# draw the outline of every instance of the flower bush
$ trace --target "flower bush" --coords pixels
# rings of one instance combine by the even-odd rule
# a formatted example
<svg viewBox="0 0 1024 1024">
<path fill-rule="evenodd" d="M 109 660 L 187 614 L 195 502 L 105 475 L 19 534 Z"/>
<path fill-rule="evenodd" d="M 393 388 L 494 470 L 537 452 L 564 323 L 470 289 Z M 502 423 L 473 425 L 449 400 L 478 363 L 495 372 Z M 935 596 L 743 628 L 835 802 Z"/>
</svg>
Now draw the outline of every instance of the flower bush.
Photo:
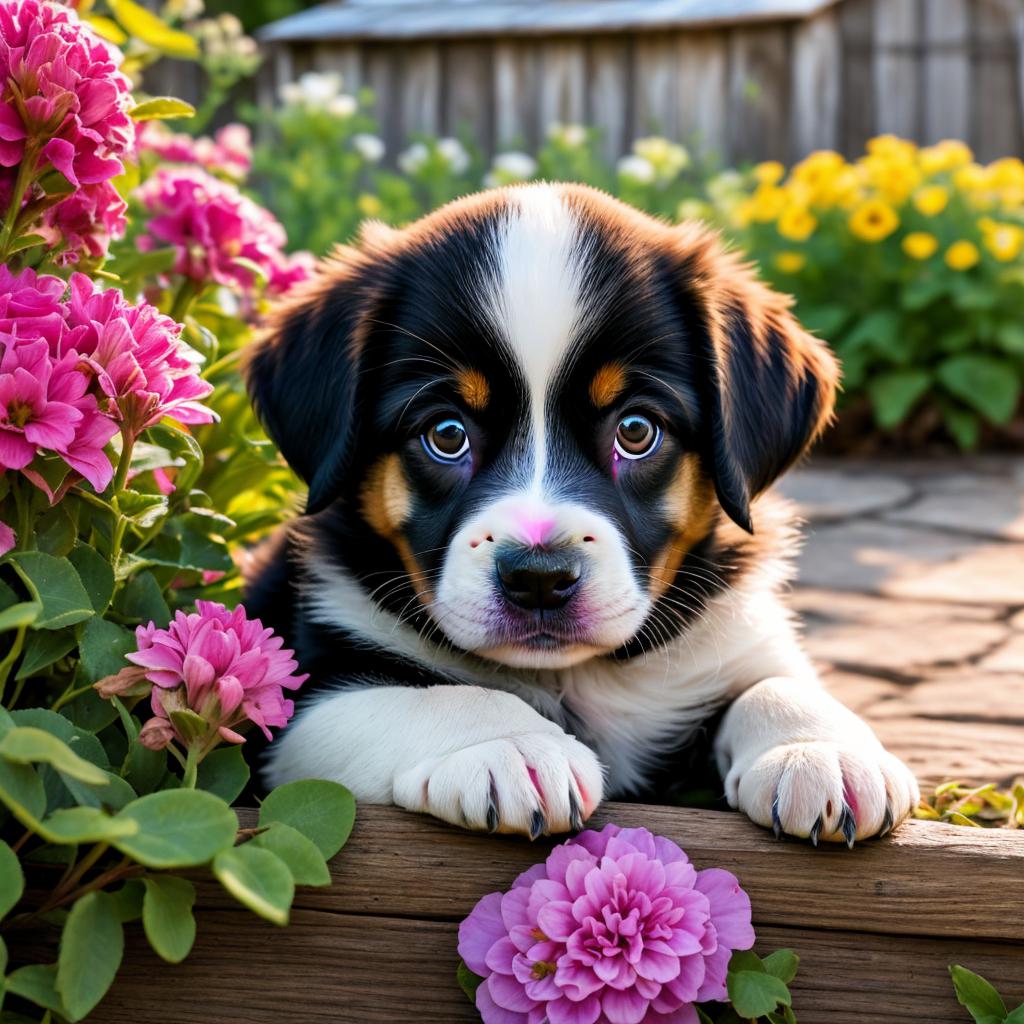
<svg viewBox="0 0 1024 1024">
<path fill-rule="evenodd" d="M 715 1006 L 699 1011 L 695 1004 L 731 1001 L 740 1017 L 748 1019 L 771 1014 L 781 1020 L 793 1019 L 787 985 L 795 974 L 797 959 L 785 950 L 764 961 L 747 952 L 754 942 L 749 899 L 732 874 L 719 868 L 696 871 L 678 845 L 643 828 L 625 829 L 609 824 L 600 831 L 588 830 L 554 848 L 545 861 L 520 875 L 507 893 L 494 892 L 482 898 L 459 928 L 459 952 L 463 962 L 463 980 L 486 1024 L 682 1024 L 708 1019 Z"/>
<path fill-rule="evenodd" d="M 326 860 L 345 842 L 355 810 L 350 793 L 333 783 L 302 782 L 268 795 L 255 828 L 240 831 L 230 804 L 247 785 L 246 735 L 283 728 L 294 711 L 288 693 L 304 683 L 289 649 L 238 603 L 240 580 L 235 553 L 290 512 L 295 480 L 256 425 L 238 373 L 238 356 L 270 299 L 310 273 L 309 257 L 285 254 L 285 229 L 240 189 L 250 161 L 248 131 L 237 124 L 195 140 L 148 123 L 148 118 L 183 117 L 191 108 L 175 99 L 139 95 L 130 77 L 159 54 L 190 56 L 194 39 L 128 0 L 82 15 L 48 0 L 0 0 L 0 378 L 0 986 L 11 1018 L 77 1021 L 90 1014 L 115 978 L 124 946 L 124 928 L 139 919 L 155 952 L 172 963 L 187 956 L 195 935 L 193 882 L 180 873 L 206 870 L 242 903 L 275 923 L 285 924 L 296 884 L 327 884 Z M 295 817 L 301 803 L 318 805 L 324 820 Z"/>
</svg>

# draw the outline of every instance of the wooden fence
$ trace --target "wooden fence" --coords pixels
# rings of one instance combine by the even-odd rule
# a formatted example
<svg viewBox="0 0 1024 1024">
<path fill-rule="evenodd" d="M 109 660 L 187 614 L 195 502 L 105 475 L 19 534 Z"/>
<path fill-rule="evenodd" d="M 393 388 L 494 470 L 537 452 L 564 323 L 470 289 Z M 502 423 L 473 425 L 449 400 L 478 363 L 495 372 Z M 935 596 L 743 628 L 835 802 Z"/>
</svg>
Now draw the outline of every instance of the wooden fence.
<svg viewBox="0 0 1024 1024">
<path fill-rule="evenodd" d="M 1024 58 L 1024 0 L 841 0 L 807 18 L 647 30 L 536 35 L 517 26 L 485 35 L 459 35 L 457 25 L 443 37 L 426 38 L 377 26 L 370 35 L 284 39 L 270 26 L 261 95 L 269 104 L 278 86 L 309 69 L 340 71 L 348 91 L 368 85 L 376 94 L 376 113 L 392 158 L 413 133 L 467 134 L 487 153 L 511 147 L 534 148 L 551 122 L 580 122 L 601 128 L 606 156 L 616 157 L 638 136 L 657 131 L 732 163 L 749 159 L 796 159 L 816 148 L 835 148 L 853 156 L 874 133 L 894 132 L 926 143 L 950 136 L 968 141 L 983 160 L 1024 152 L 1022 65 Z"/>
<path fill-rule="evenodd" d="M 90 1017 L 92 1024 L 136 1024 L 141 1021 L 205 1024 L 230 1021 L 239 1024 L 367 1024 L 449 1024 L 480 1019 L 455 983 L 457 925 L 484 893 L 508 888 L 518 873 L 545 856 L 552 843 L 466 833 L 392 808 L 361 806 L 352 838 L 331 864 L 333 883 L 328 889 L 298 889 L 289 927 L 282 930 L 258 920 L 209 882 L 201 887 L 196 949 L 180 967 L 159 962 L 140 934 L 128 937 L 124 966 L 114 988 Z M 890 839 L 863 842 L 850 851 L 841 845 L 779 841 L 738 814 L 606 803 L 590 824 L 642 825 L 678 841 L 698 868 L 717 866 L 733 871 L 751 896 L 760 952 L 790 946 L 802 958 L 793 1003 L 801 1024 L 962 1024 L 968 1016 L 955 1000 L 946 968 L 956 961 L 993 980 L 1012 1007 L 1024 997 L 1024 917 L 1020 912 L 1020 889 L 1024 871 L 1024 834 L 913 821 L 901 826 Z M 242 824 L 253 824 L 255 814 L 241 811 Z"/>
</svg>

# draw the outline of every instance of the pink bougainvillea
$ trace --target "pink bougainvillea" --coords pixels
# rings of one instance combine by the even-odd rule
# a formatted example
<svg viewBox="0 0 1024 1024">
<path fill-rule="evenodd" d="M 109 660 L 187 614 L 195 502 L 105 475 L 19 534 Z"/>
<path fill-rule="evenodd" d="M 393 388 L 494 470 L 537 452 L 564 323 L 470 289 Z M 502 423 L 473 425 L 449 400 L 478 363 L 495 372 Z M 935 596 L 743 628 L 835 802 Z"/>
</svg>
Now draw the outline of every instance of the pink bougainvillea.
<svg viewBox="0 0 1024 1024">
<path fill-rule="evenodd" d="M 697 872 L 676 843 L 645 830 L 606 825 L 601 831 L 586 831 L 554 849 L 545 861 L 519 876 L 509 891 L 483 897 L 459 929 L 459 952 L 469 968 L 485 979 L 477 990 L 477 1006 L 486 1024 L 697 1024 L 694 1002 L 726 999 L 725 979 L 732 952 L 753 946 L 750 900 L 731 873 L 717 868 Z"/>
<path fill-rule="evenodd" d="M 278 293 L 307 276 L 309 262 L 285 255 L 286 234 L 282 226 L 268 211 L 245 196 L 233 185 L 196 168 L 161 168 L 139 187 L 135 195 L 149 215 L 145 233 L 138 240 L 139 247 L 146 252 L 168 244 L 176 249 L 175 272 L 202 284 L 213 281 L 248 295 L 255 288 L 257 272 L 267 280 L 269 291 Z"/>
<path fill-rule="evenodd" d="M 140 126 L 138 133 L 138 147 L 140 151 L 153 153 L 164 162 L 198 166 L 211 173 L 238 181 L 244 179 L 252 168 L 252 143 L 250 131 L 245 125 L 234 123 L 222 126 L 213 137 L 203 136 L 195 138 L 183 133 L 175 133 L 159 122 L 148 122 Z"/>
<path fill-rule="evenodd" d="M 188 746 L 189 738 L 178 735 L 170 719 L 171 712 L 187 709 L 199 715 L 208 725 L 212 738 L 239 744 L 245 740 L 236 728 L 247 721 L 256 724 L 270 738 L 269 726 L 284 727 L 294 712 L 294 702 L 284 697 L 284 691 L 297 689 L 308 676 L 294 674 L 297 667 L 292 650 L 284 650 L 282 639 L 256 619 L 248 619 L 242 606 L 230 611 L 216 602 L 197 601 L 195 613 L 178 612 L 165 630 L 151 624 L 137 628 L 138 651 L 127 656 L 155 686 L 150 699 L 155 716 L 146 725 L 139 739 L 158 750 L 176 737 Z"/>
</svg>

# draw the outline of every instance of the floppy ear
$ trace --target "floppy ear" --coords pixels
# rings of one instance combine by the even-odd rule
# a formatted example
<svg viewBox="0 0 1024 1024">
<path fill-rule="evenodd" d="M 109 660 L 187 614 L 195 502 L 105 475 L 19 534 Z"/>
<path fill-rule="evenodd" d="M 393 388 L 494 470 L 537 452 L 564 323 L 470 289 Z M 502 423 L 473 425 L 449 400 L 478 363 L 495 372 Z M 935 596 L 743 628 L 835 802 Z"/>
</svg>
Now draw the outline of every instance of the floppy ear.
<svg viewBox="0 0 1024 1024">
<path fill-rule="evenodd" d="M 805 452 L 831 420 L 840 367 L 825 343 L 804 331 L 789 311 L 792 299 L 772 291 L 758 281 L 749 265 L 722 251 L 716 241 L 704 235 L 688 261 L 690 299 L 703 308 L 704 353 L 710 373 L 701 372 L 711 433 L 710 449 L 706 454 L 720 504 L 733 521 L 751 533 L 750 503 Z"/>
<path fill-rule="evenodd" d="M 246 383 L 258 415 L 271 439 L 277 444 L 287 462 L 309 486 L 306 513 L 321 511 L 336 497 L 354 450 L 357 366 L 361 344 L 360 331 L 368 293 L 361 273 L 362 257 L 357 251 L 340 249 L 335 257 L 323 264 L 314 279 L 304 285 L 273 311 L 266 331 L 250 350 L 245 367 Z"/>
</svg>

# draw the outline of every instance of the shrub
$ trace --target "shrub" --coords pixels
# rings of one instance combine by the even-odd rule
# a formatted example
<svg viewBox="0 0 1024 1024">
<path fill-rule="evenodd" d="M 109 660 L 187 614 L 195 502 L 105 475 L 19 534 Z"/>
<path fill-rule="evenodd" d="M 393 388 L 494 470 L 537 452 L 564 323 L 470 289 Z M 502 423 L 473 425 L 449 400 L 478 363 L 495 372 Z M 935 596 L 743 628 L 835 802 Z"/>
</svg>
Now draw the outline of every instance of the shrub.
<svg viewBox="0 0 1024 1024">
<path fill-rule="evenodd" d="M 247 730 L 283 727 L 294 709 L 286 693 L 304 682 L 283 642 L 236 603 L 240 581 L 233 553 L 243 541 L 258 537 L 289 512 L 296 483 L 254 421 L 238 372 L 238 356 L 267 300 L 309 273 L 309 259 L 284 253 L 283 227 L 227 178 L 244 176 L 249 160 L 246 129 L 235 126 L 212 139 L 190 140 L 137 122 L 189 111 L 179 100 L 135 96 L 127 73 L 160 52 L 181 52 L 183 36 L 128 0 L 109 0 L 114 22 L 93 13 L 97 27 L 128 42 L 134 66 L 68 8 L 42 0 L 0 0 L 5 89 L 0 99 L 0 828 L 0 984 L 12 1019 L 81 1020 L 93 1010 L 115 977 L 124 947 L 124 924 L 140 920 L 153 950 L 172 963 L 187 956 L 195 935 L 193 882 L 179 873 L 205 868 L 237 899 L 274 923 L 286 923 L 295 884 L 327 884 L 326 859 L 346 840 L 354 809 L 350 793 L 333 783 L 299 783 L 263 807 L 258 827 L 241 833 L 230 805 L 250 777 L 242 751 Z M 324 818 L 295 820 L 290 810 L 305 798 Z M 172 162 L 204 163 L 226 178 Z"/>
</svg>

